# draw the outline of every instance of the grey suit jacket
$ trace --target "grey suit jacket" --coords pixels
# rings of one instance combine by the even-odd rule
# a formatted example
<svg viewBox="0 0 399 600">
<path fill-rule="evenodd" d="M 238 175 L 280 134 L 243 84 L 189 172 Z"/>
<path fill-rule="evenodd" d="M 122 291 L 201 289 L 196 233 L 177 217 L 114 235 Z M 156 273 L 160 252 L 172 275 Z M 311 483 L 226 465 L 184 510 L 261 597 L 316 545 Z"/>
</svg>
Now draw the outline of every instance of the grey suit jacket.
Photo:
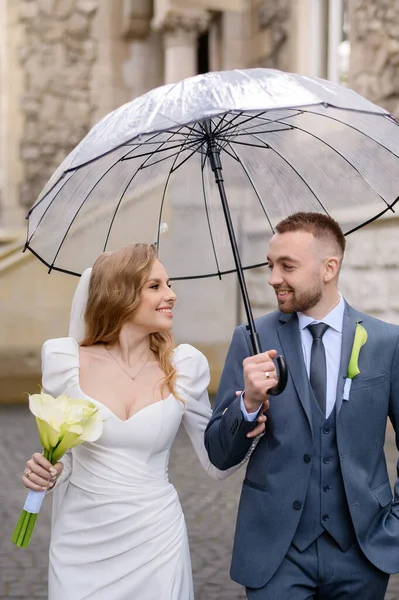
<svg viewBox="0 0 399 600">
<path fill-rule="evenodd" d="M 344 314 L 342 350 L 336 402 L 338 451 L 348 505 L 359 544 L 367 558 L 380 569 L 388 573 L 399 572 L 399 480 L 396 481 L 393 499 L 383 448 L 388 416 L 397 432 L 399 423 L 399 328 L 358 312 L 346 304 Z M 267 583 L 282 562 L 295 533 L 301 514 L 293 505 L 298 501 L 304 503 L 310 476 L 313 445 L 311 407 L 308 381 L 301 344 L 297 316 L 274 312 L 257 320 L 256 324 L 263 349 L 275 349 L 286 357 L 289 370 L 289 381 L 282 395 L 270 398 L 270 408 L 267 414 L 266 432 L 250 458 L 243 484 L 238 513 L 231 571 L 232 579 L 248 587 L 262 587 Z M 205 442 L 211 462 L 220 469 L 227 469 L 244 459 L 252 441 L 244 436 L 255 424 L 244 420 L 240 408 L 240 400 L 234 392 L 243 388 L 242 360 L 251 354 L 249 336 L 244 325 L 235 330 L 222 375 L 214 412 L 205 434 Z M 353 379 L 349 400 L 343 400 L 343 389 L 357 321 L 367 329 L 368 338 L 359 355 L 359 374 Z"/>
</svg>

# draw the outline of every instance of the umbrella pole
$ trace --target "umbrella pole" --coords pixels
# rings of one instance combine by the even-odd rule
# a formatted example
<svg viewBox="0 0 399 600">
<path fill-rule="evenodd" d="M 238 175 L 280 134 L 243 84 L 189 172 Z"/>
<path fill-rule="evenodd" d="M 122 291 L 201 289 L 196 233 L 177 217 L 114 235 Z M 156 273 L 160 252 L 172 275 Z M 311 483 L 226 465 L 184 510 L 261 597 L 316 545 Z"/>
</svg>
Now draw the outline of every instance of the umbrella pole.
<svg viewBox="0 0 399 600">
<path fill-rule="evenodd" d="M 243 301 L 248 323 L 252 348 L 254 354 L 258 354 L 262 352 L 258 335 L 255 325 L 243 271 L 240 255 L 235 234 L 232 220 L 225 189 L 222 171 L 222 166 L 220 158 L 220 151 L 214 139 L 210 136 L 208 143 L 208 156 L 218 189 L 225 218 L 236 268 Z"/>
</svg>

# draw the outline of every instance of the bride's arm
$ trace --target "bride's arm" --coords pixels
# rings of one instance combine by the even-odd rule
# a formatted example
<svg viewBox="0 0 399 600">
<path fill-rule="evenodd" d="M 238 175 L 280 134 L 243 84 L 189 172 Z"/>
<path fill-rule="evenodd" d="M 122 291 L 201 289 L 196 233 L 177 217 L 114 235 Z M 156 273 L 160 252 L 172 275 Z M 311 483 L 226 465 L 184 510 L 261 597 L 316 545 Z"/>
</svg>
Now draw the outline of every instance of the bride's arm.
<svg viewBox="0 0 399 600">
<path fill-rule="evenodd" d="M 240 465 L 234 467 L 225 471 L 221 471 L 211 464 L 204 443 L 204 435 L 206 427 L 212 415 L 212 411 L 209 400 L 208 393 L 206 389 L 201 396 L 196 399 L 191 398 L 187 398 L 185 412 L 183 418 L 183 423 L 197 455 L 203 467 L 208 474 L 215 479 L 222 480 L 226 478 L 238 469 Z"/>
<path fill-rule="evenodd" d="M 187 355 L 181 363 L 181 367 L 178 371 L 179 391 L 181 390 L 185 403 L 185 410 L 182 421 L 198 457 L 205 471 L 214 479 L 223 480 L 236 471 L 251 455 L 259 440 L 259 436 L 255 437 L 245 458 L 241 463 L 229 469 L 223 471 L 216 468 L 210 461 L 204 443 L 204 433 L 212 414 L 207 388 L 210 380 L 209 365 L 204 355 L 191 346 L 185 346 L 188 348 Z"/>
</svg>

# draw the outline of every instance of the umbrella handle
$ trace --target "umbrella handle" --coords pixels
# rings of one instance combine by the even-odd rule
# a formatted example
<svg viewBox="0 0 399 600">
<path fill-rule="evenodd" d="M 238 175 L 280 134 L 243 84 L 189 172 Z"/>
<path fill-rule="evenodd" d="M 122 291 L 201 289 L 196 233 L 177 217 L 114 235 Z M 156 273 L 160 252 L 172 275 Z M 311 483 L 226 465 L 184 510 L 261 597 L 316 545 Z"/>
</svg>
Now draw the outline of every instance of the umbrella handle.
<svg viewBox="0 0 399 600">
<path fill-rule="evenodd" d="M 276 360 L 278 382 L 277 385 L 267 391 L 268 395 L 276 396 L 283 392 L 287 384 L 288 376 L 288 371 L 285 359 L 282 355 L 276 356 Z"/>
</svg>

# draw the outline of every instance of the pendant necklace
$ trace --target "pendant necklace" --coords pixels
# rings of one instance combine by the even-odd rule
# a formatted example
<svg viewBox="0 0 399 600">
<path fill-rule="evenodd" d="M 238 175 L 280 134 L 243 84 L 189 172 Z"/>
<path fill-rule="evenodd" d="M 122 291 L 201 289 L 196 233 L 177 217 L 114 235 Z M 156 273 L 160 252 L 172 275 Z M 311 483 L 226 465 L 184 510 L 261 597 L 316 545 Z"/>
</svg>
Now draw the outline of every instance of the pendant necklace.
<svg viewBox="0 0 399 600">
<path fill-rule="evenodd" d="M 104 347 L 113 359 L 124 372 L 128 375 L 130 379 L 135 380 L 144 368 L 149 361 L 152 355 L 152 351 L 151 350 L 150 354 L 147 359 L 137 373 L 133 376 L 125 369 L 111 352 L 107 347 L 106 344 Z"/>
</svg>

